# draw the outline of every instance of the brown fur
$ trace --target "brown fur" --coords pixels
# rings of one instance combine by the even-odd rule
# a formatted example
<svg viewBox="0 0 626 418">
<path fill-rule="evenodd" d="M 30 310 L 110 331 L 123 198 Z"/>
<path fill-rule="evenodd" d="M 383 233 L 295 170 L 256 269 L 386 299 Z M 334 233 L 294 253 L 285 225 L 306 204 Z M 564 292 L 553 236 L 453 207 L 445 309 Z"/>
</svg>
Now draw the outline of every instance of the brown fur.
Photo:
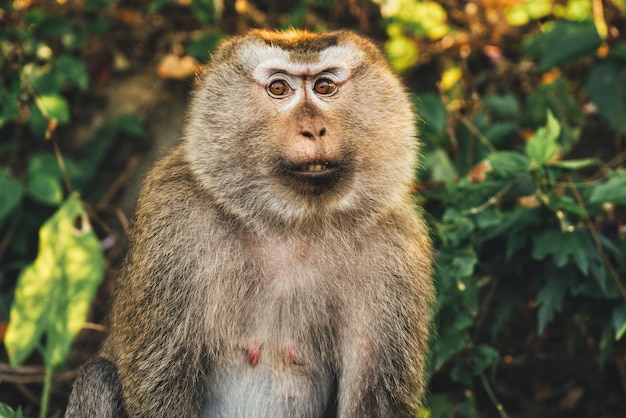
<svg viewBox="0 0 626 418">
<path fill-rule="evenodd" d="M 408 95 L 372 43 L 346 31 L 321 35 L 304 32 L 281 33 L 254 31 L 247 35 L 223 42 L 197 84 L 182 144 L 152 170 L 143 187 L 130 233 L 131 246 L 112 313 L 110 334 L 101 355 L 117 367 L 126 411 L 130 417 L 211 416 L 320 416 L 365 417 L 411 416 L 424 393 L 424 376 L 432 299 L 430 240 L 423 222 L 410 201 L 416 151 L 415 122 Z M 290 63 L 316 62 L 326 48 L 337 45 L 354 51 L 348 80 L 323 108 L 306 101 L 288 111 L 277 111 L 271 98 L 251 79 L 257 48 L 274 47 L 289 51 Z M 319 183 L 288 175 L 290 168 L 309 163 L 331 162 L 339 167 L 331 181 Z M 76 387 L 67 415 L 77 410 L 81 389 Z M 242 389 L 245 396 L 233 398 Z"/>
</svg>

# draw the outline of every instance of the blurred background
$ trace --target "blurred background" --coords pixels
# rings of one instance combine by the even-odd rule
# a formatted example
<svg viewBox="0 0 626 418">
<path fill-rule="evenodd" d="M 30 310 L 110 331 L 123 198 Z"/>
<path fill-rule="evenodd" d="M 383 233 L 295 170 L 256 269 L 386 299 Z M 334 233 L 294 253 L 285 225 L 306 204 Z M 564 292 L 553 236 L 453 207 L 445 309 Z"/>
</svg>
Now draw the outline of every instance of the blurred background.
<svg viewBox="0 0 626 418">
<path fill-rule="evenodd" d="M 624 143 L 626 132 L 626 0 L 481 0 L 477 1 L 363 0 L 151 0 L 139 1 L 109 0 L 1 1 L 0 6 L 0 367 L 0 417 L 61 416 L 78 367 L 96 353 L 104 337 L 114 281 L 126 250 L 126 227 L 142 177 L 148 167 L 179 139 L 194 76 L 221 38 L 253 28 L 306 28 L 320 32 L 344 27 L 373 38 L 411 90 L 420 120 L 422 164 L 416 175 L 415 199 L 423 206 L 436 243 L 438 299 L 426 405 L 415 415 L 421 417 L 626 417 L 626 177 Z"/>
</svg>

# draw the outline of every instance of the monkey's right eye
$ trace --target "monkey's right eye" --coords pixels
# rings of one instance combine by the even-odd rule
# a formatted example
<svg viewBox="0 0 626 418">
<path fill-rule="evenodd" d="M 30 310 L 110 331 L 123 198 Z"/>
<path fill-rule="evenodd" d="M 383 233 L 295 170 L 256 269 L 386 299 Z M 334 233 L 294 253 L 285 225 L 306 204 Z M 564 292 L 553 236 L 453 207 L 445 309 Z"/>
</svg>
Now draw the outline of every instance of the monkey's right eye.
<svg viewBox="0 0 626 418">
<path fill-rule="evenodd" d="M 290 90 L 289 84 L 284 80 L 279 79 L 272 82 L 268 85 L 267 90 L 271 96 L 276 97 L 282 97 L 288 94 Z"/>
</svg>

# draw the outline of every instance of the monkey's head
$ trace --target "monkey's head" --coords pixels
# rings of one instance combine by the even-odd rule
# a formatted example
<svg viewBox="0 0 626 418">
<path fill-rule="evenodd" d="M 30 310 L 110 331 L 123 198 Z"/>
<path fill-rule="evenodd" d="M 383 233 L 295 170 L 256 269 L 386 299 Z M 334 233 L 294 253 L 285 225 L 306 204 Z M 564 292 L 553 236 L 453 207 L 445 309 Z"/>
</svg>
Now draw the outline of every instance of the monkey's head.
<svg viewBox="0 0 626 418">
<path fill-rule="evenodd" d="M 256 228 L 297 227 L 312 228 L 344 218 L 363 224 L 407 199 L 414 174 L 416 152 L 415 119 L 408 95 L 376 46 L 355 34 L 343 31 L 318 34 L 294 30 L 285 32 L 253 31 L 244 36 L 232 38 L 221 44 L 200 78 L 192 101 L 185 133 L 185 155 L 198 181 L 224 210 Z"/>
</svg>

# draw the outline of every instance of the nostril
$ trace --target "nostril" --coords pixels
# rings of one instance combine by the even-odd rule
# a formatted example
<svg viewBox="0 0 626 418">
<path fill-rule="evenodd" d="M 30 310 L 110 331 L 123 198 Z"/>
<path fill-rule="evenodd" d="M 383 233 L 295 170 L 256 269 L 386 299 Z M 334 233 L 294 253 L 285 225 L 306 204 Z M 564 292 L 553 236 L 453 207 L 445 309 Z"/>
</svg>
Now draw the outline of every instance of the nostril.
<svg viewBox="0 0 626 418">
<path fill-rule="evenodd" d="M 307 130 L 303 130 L 301 133 L 301 135 L 308 139 L 314 139 L 314 134 Z"/>
<path fill-rule="evenodd" d="M 324 128 L 323 127 L 320 131 L 320 137 L 324 137 L 326 134 L 326 129 Z"/>
</svg>

